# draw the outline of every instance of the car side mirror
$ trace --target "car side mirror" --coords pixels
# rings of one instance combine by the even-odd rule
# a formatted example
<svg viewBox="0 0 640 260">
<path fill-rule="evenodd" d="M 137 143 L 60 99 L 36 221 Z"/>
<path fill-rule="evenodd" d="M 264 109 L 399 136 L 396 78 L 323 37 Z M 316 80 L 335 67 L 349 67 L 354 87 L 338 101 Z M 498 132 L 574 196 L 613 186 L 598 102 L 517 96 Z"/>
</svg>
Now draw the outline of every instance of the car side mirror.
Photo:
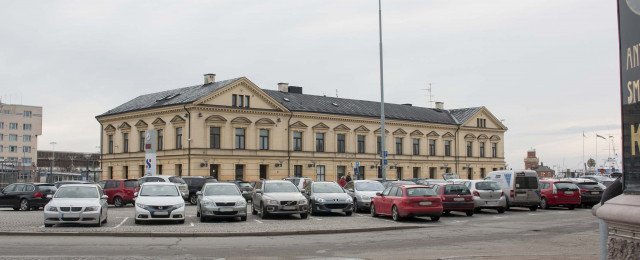
<svg viewBox="0 0 640 260">
<path fill-rule="evenodd" d="M 377 196 L 383 196 L 381 192 L 377 192 L 376 195 Z"/>
<path fill-rule="evenodd" d="M 46 197 L 48 199 L 52 199 L 53 197 L 53 195 L 49 194 L 47 194 Z"/>
<path fill-rule="evenodd" d="M 134 195 L 134 197 L 137 197 L 138 196 L 138 192 L 135 192 Z"/>
<path fill-rule="evenodd" d="M 264 193 L 263 192 L 261 189 L 257 189 L 256 188 L 255 193 L 260 194 Z"/>
<path fill-rule="evenodd" d="M 352 192 L 354 192 L 354 189 L 347 189 L 347 191 Z"/>
<path fill-rule="evenodd" d="M 202 195 L 202 191 L 197 191 L 196 194 L 197 196 L 201 196 Z"/>
<path fill-rule="evenodd" d="M 248 194 L 248 192 L 246 191 L 242 191 L 243 196 L 244 194 Z"/>
<path fill-rule="evenodd" d="M 107 200 L 109 198 L 108 195 L 104 195 L 100 198 L 103 199 Z M 49 194 L 48 196 L 50 196 Z"/>
</svg>

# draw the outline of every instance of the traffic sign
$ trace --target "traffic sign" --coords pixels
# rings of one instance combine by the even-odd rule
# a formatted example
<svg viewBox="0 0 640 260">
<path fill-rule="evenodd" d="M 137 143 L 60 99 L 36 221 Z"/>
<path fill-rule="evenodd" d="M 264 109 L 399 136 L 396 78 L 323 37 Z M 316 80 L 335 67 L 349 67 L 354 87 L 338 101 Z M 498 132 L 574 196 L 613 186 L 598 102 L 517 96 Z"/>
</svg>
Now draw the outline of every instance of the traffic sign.
<svg viewBox="0 0 640 260">
<path fill-rule="evenodd" d="M 383 160 L 383 165 L 388 165 L 388 160 L 386 159 Z"/>
<path fill-rule="evenodd" d="M 386 151 L 383 152 L 383 157 L 388 157 L 388 152 Z"/>
<path fill-rule="evenodd" d="M 359 169 L 358 168 L 354 168 L 354 173 L 357 174 L 359 173 Z"/>
<path fill-rule="evenodd" d="M 355 164 L 356 167 L 359 167 L 360 165 L 359 161 L 358 163 L 357 161 Z"/>
</svg>

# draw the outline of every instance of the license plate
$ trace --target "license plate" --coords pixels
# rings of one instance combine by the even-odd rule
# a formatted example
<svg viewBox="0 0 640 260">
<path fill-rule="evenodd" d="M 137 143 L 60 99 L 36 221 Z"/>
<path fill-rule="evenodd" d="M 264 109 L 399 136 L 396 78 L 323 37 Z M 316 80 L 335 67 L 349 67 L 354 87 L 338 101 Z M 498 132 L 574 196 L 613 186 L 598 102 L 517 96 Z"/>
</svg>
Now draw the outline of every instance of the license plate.
<svg viewBox="0 0 640 260">
<path fill-rule="evenodd" d="M 497 205 L 497 202 L 491 201 L 486 201 L 486 205 Z"/>
<path fill-rule="evenodd" d="M 230 212 L 234 210 L 231 208 L 219 208 L 219 211 L 222 212 Z"/>
<path fill-rule="evenodd" d="M 452 200 L 457 201 L 463 201 L 466 199 L 462 198 L 455 198 Z"/>
<path fill-rule="evenodd" d="M 167 211 L 157 211 L 159 212 L 155 212 L 152 214 L 159 216 L 165 216 L 169 214 Z"/>
<path fill-rule="evenodd" d="M 340 213 L 344 211 L 341 209 L 331 209 L 330 212 L 335 213 Z"/>
<path fill-rule="evenodd" d="M 596 194 L 600 194 L 600 193 L 596 191 L 597 192 L 591 192 L 591 194 L 598 195 Z"/>
<path fill-rule="evenodd" d="M 525 197 L 528 195 L 525 193 L 517 193 L 516 196 L 521 197 Z"/>
<path fill-rule="evenodd" d="M 426 201 L 428 202 L 419 202 L 419 205 L 424 206 L 428 206 L 432 205 L 432 202 Z"/>
<path fill-rule="evenodd" d="M 284 205 L 283 210 L 294 210 L 297 208 L 294 206 L 285 206 Z"/>
<path fill-rule="evenodd" d="M 64 213 L 66 214 L 61 214 L 61 217 L 64 218 L 78 218 L 80 216 L 79 213 Z"/>
<path fill-rule="evenodd" d="M 575 193 L 572 191 L 567 191 L 563 193 L 566 195 L 572 195 Z"/>
</svg>

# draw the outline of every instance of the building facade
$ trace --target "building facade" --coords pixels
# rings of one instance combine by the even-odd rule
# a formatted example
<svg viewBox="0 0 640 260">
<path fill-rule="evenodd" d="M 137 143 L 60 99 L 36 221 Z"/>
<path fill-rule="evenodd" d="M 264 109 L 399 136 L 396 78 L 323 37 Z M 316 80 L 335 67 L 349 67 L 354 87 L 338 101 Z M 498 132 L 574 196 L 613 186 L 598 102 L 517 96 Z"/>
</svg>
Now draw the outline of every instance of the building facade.
<svg viewBox="0 0 640 260">
<path fill-rule="evenodd" d="M 536 151 L 535 149 L 531 149 L 527 151 L 527 157 L 525 158 L 524 159 L 525 170 L 531 169 L 538 166 L 539 164 L 539 160 L 537 156 L 536 155 Z"/>
<path fill-rule="evenodd" d="M 38 136 L 42 135 L 42 107 L 0 103 L 0 160 L 5 164 L 10 164 L 19 170 L 21 175 L 27 175 L 35 173 L 37 158 L 37 144 Z"/>
<path fill-rule="evenodd" d="M 157 174 L 187 176 L 213 176 L 221 180 L 239 179 L 253 181 L 263 178 L 270 179 L 299 176 L 309 177 L 315 180 L 336 180 L 343 175 L 350 174 L 357 178 L 376 178 L 380 176 L 380 119 L 379 102 L 357 100 L 302 94 L 302 88 L 280 83 L 277 90 L 261 89 L 245 77 L 215 82 L 215 74 L 206 74 L 204 84 L 140 96 L 96 117 L 101 125 L 102 166 L 103 178 L 139 178 L 144 172 L 144 132 L 150 129 L 157 129 Z M 490 171 L 504 168 L 504 132 L 508 129 L 484 107 L 446 110 L 440 105 L 435 109 L 385 103 L 385 142 L 388 158 L 387 178 L 440 178 L 443 172 L 458 172 L 463 178 L 478 179 Z"/>
</svg>

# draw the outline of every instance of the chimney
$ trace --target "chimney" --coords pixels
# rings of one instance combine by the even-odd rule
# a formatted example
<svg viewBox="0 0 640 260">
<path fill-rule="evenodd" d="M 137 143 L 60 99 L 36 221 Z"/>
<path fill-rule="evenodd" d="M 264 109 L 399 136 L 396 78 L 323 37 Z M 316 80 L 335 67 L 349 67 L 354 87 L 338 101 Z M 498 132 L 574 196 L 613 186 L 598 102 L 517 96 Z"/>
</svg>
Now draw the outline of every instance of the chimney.
<svg viewBox="0 0 640 260">
<path fill-rule="evenodd" d="M 278 90 L 281 92 L 288 92 L 288 83 L 278 83 Z"/>
<path fill-rule="evenodd" d="M 436 109 L 444 109 L 444 102 L 435 102 L 435 105 Z"/>
<path fill-rule="evenodd" d="M 215 82 L 215 78 L 216 74 L 204 74 L 204 84 L 214 83 Z"/>
</svg>

